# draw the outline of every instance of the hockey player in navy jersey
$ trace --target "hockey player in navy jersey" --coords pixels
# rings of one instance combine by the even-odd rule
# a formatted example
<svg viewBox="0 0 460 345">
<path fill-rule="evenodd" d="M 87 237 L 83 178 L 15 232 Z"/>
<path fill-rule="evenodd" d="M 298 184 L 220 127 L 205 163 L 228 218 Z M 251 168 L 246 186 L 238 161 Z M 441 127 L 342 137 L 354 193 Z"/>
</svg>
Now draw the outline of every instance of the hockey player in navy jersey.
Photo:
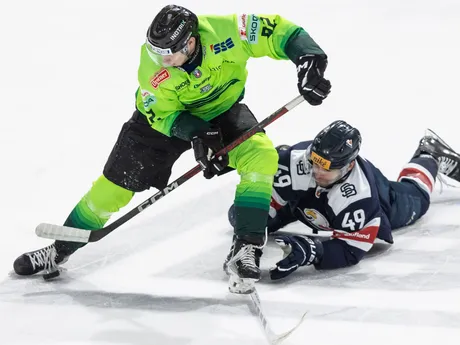
<svg viewBox="0 0 460 345">
<path fill-rule="evenodd" d="M 278 171 L 275 177 L 270 213 L 267 226 L 268 233 L 272 233 L 295 221 L 301 221 L 308 227 L 305 232 L 316 236 L 296 235 L 275 235 L 275 242 L 283 249 L 285 256 L 270 271 L 270 277 L 274 280 L 284 278 L 302 266 L 314 265 L 316 269 L 333 269 L 357 264 L 378 238 L 388 243 L 393 243 L 392 231 L 399 228 L 412 224 L 426 213 L 430 204 L 430 196 L 439 172 L 460 182 L 460 156 L 433 132 L 428 130 L 408 164 L 404 166 L 396 181 L 390 181 L 369 161 L 360 156 L 361 136 L 359 130 L 343 121 L 334 121 L 317 135 L 313 141 L 303 141 L 292 146 L 282 145 L 278 147 L 279 159 Z M 232 206 L 229 211 L 229 220 L 234 226 L 234 210 Z M 327 240 L 319 241 L 317 235 L 327 236 Z"/>
</svg>

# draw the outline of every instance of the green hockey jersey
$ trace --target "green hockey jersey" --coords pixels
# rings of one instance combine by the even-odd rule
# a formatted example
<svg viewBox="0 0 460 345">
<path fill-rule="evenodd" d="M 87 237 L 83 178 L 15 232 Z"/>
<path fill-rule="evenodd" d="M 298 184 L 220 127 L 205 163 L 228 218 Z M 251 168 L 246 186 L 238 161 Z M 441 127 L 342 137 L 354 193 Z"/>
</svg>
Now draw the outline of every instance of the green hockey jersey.
<svg viewBox="0 0 460 345">
<path fill-rule="evenodd" d="M 161 67 L 154 63 L 148 54 L 145 44 L 141 47 L 140 65 L 138 71 L 139 88 L 136 94 L 136 108 L 147 117 L 152 128 L 170 137 L 170 130 L 175 120 L 180 113 L 185 111 L 204 120 L 208 121 L 228 110 L 243 94 L 248 73 L 246 68 L 247 60 L 251 57 L 269 57 L 275 59 L 293 59 L 297 56 L 308 53 L 317 54 L 325 54 L 302 28 L 277 15 L 234 14 L 225 16 L 199 16 L 199 31 L 203 57 L 201 65 L 189 74 L 180 67 Z M 285 49 L 289 40 L 291 51 Z"/>
</svg>

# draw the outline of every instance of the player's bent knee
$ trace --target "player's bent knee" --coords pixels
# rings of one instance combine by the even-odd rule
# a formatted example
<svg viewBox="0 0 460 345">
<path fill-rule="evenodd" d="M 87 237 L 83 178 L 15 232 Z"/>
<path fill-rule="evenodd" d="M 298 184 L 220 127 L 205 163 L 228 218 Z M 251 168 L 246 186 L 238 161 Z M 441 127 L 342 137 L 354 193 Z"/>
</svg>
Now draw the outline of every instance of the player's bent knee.
<svg viewBox="0 0 460 345">
<path fill-rule="evenodd" d="M 102 212 L 112 213 L 117 212 L 121 208 L 127 205 L 135 193 L 117 185 L 110 181 L 102 174 L 93 184 L 92 187 L 85 197 L 87 205 L 94 213 L 99 214 Z"/>
<path fill-rule="evenodd" d="M 236 168 L 239 174 L 242 175 L 249 173 L 257 173 L 271 176 L 275 175 L 278 168 L 278 154 L 271 141 L 264 133 L 257 133 L 236 148 L 230 152 L 229 156 L 231 165 Z"/>
</svg>

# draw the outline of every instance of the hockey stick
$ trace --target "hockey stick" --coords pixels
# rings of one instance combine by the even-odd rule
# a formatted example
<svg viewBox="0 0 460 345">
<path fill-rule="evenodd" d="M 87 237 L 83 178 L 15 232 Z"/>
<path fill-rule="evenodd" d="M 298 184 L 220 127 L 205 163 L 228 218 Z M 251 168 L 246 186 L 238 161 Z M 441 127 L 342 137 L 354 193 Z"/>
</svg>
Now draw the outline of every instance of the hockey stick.
<svg viewBox="0 0 460 345">
<path fill-rule="evenodd" d="M 261 326 L 264 332 L 265 336 L 267 340 L 270 345 L 276 345 L 280 344 L 288 337 L 301 325 L 305 318 L 308 312 L 305 312 L 297 324 L 292 328 L 286 332 L 279 335 L 273 332 L 263 312 L 261 304 L 259 295 L 255 287 L 254 287 L 250 295 L 251 300 Z"/>
<path fill-rule="evenodd" d="M 39 224 L 36 228 L 36 234 L 40 237 L 57 240 L 86 243 L 91 242 L 95 242 L 101 239 L 135 216 L 140 213 L 153 204 L 200 172 L 201 168 L 199 164 L 193 168 L 145 201 L 107 226 L 100 229 L 92 231 L 70 227 L 44 223 Z M 270 115 L 247 131 L 242 135 L 231 143 L 216 153 L 216 157 L 221 156 L 227 153 L 259 131 L 285 114 L 299 104 L 305 99 L 300 95 Z"/>
</svg>

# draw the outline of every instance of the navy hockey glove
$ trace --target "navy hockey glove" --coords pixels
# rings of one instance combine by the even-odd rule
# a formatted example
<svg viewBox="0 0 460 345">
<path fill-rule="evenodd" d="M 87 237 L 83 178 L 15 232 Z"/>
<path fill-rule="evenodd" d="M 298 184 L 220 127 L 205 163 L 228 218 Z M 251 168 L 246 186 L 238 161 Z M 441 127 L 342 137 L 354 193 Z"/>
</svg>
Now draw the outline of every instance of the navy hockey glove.
<svg viewBox="0 0 460 345">
<path fill-rule="evenodd" d="M 275 267 L 271 268 L 269 273 L 272 280 L 276 280 L 284 278 L 295 271 L 301 266 L 310 265 L 317 262 L 322 257 L 323 247 L 319 240 L 300 235 L 294 235 L 290 236 L 275 236 L 275 242 L 280 246 L 284 253 L 284 257 L 281 261 L 277 262 Z"/>
<path fill-rule="evenodd" d="M 324 78 L 324 73 L 328 64 L 326 55 L 322 55 L 306 54 L 298 58 L 296 62 L 298 77 L 298 89 L 300 93 L 304 97 L 306 101 L 312 105 L 320 105 L 330 92 L 331 88 L 331 84 L 330 81 Z"/>
<path fill-rule="evenodd" d="M 204 177 L 207 179 L 213 178 L 212 177 L 223 170 L 228 164 L 228 154 L 217 157 L 213 157 L 216 152 L 223 148 L 222 135 L 219 128 L 211 128 L 209 129 L 196 132 L 192 135 L 192 145 L 194 152 L 196 161 L 199 163 L 202 168 Z"/>
</svg>

